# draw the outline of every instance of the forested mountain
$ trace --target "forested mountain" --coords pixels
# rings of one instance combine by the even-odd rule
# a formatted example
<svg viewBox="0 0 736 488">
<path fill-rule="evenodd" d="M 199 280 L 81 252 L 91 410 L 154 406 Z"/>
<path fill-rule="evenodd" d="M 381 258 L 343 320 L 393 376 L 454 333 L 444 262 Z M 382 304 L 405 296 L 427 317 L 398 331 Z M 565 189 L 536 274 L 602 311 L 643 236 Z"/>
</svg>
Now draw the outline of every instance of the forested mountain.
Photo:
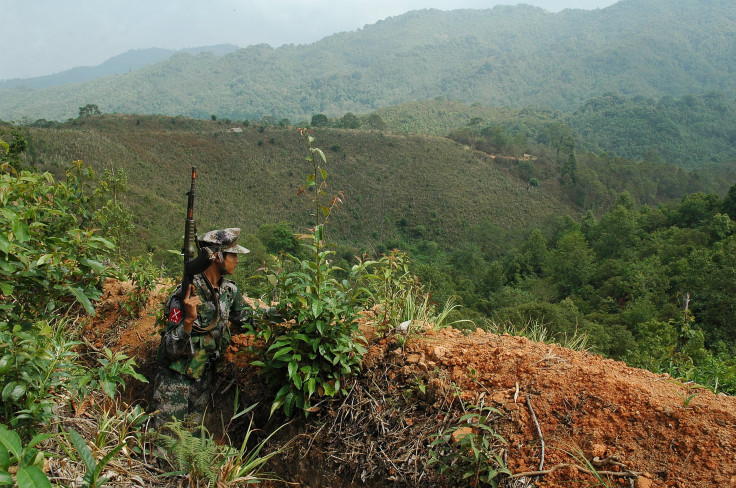
<svg viewBox="0 0 736 488">
<path fill-rule="evenodd" d="M 337 34 L 310 45 L 273 48 L 267 45 L 250 46 L 225 56 L 178 54 L 167 61 L 132 72 L 87 82 L 40 90 L 17 88 L 0 91 L 0 118 L 7 120 L 24 118 L 62 120 L 77 115 L 78 107 L 94 102 L 104 112 L 226 117 L 232 119 L 252 119 L 267 116 L 307 121 L 314 114 L 341 115 L 348 111 L 361 113 L 408 101 L 442 97 L 497 106 L 536 106 L 573 111 L 588 99 L 611 92 L 627 96 L 665 97 L 720 91 L 729 96 L 734 96 L 733 72 L 736 55 L 736 15 L 730 0 L 623 0 L 610 7 L 594 11 L 568 10 L 553 14 L 531 6 L 499 7 L 485 10 L 415 11 L 370 25 L 355 32 Z"/>
<path fill-rule="evenodd" d="M 656 99 L 608 94 L 588 100 L 579 109 L 572 113 L 535 108 L 510 108 L 490 107 L 477 103 L 468 105 L 461 102 L 441 99 L 406 103 L 377 110 L 365 118 L 367 127 L 375 126 L 374 119 L 392 131 L 424 134 L 445 135 L 473 127 L 503 142 L 508 155 L 510 145 L 517 145 L 523 152 L 524 141 L 545 141 L 545 128 L 553 124 L 564 124 L 575 139 L 578 148 L 599 153 L 603 152 L 629 159 L 671 163 L 686 168 L 729 165 L 736 160 L 736 99 L 730 99 L 722 94 L 712 92 L 704 95 L 689 95 Z"/>
<path fill-rule="evenodd" d="M 211 52 L 219 56 L 229 53 L 237 49 L 233 44 L 218 45 L 176 50 L 157 48 L 131 50 L 111 58 L 99 65 L 77 67 L 54 74 L 25 79 L 0 80 L 0 90 L 17 87 L 40 89 L 56 86 L 83 82 L 113 75 L 123 74 L 159 62 L 167 60 L 176 53 L 187 53 L 195 55 L 201 52 Z"/>
</svg>

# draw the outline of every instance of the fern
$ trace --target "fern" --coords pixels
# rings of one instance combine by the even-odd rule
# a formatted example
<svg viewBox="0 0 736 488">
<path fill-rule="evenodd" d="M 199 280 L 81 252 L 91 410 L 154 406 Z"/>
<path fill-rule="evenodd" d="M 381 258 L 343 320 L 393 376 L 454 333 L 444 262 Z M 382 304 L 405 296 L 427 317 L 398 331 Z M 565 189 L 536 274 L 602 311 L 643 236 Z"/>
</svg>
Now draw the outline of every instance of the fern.
<svg viewBox="0 0 736 488">
<path fill-rule="evenodd" d="M 206 480 L 210 483 L 216 483 L 221 461 L 224 453 L 218 452 L 218 444 L 202 430 L 202 435 L 198 438 L 185 428 L 179 420 L 175 420 L 166 424 L 163 430 L 170 431 L 172 435 L 164 434 L 160 435 L 161 442 L 169 455 L 170 461 L 182 474 L 187 473 L 193 478 Z"/>
</svg>

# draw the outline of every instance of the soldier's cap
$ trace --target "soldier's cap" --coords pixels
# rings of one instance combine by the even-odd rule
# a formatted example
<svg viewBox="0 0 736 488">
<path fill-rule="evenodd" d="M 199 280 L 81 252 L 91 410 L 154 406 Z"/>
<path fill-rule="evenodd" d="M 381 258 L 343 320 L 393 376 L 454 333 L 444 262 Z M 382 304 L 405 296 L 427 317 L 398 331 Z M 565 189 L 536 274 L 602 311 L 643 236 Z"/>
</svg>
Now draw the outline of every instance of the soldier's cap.
<svg viewBox="0 0 736 488">
<path fill-rule="evenodd" d="M 219 251 L 223 252 L 241 254 L 249 253 L 249 250 L 237 244 L 237 240 L 240 233 L 240 228 L 228 228 L 208 232 L 199 238 L 199 242 L 201 246 L 212 247 L 218 248 Z"/>
</svg>

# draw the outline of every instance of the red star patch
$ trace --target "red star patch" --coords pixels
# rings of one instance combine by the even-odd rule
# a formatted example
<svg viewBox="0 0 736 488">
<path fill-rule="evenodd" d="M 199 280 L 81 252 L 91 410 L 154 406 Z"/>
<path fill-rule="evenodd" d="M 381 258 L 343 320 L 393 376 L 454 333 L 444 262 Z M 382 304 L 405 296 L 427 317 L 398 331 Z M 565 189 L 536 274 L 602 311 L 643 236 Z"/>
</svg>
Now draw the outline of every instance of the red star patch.
<svg viewBox="0 0 736 488">
<path fill-rule="evenodd" d="M 177 324 L 181 321 L 182 317 L 182 313 L 180 309 L 174 308 L 170 311 L 169 321 Z"/>
</svg>

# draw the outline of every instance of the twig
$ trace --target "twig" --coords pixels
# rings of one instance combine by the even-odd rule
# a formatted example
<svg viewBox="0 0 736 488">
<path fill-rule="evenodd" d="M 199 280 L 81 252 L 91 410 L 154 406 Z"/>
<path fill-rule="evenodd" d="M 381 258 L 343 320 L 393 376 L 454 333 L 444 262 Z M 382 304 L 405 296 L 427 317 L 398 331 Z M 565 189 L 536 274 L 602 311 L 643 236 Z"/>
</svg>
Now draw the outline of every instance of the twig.
<svg viewBox="0 0 736 488">
<path fill-rule="evenodd" d="M 625 477 L 636 477 L 641 476 L 644 472 L 628 471 L 623 472 L 609 471 L 593 471 L 576 464 L 565 463 L 556 465 L 549 469 L 545 470 L 533 471 L 518 473 L 509 476 L 509 479 L 519 478 L 527 476 L 540 476 L 550 474 L 556 470 L 568 467 L 574 468 L 580 471 L 593 476 L 597 475 Z"/>
<path fill-rule="evenodd" d="M 539 466 L 539 471 L 543 471 L 545 456 L 545 444 L 541 429 L 531 403 L 530 397 L 528 394 L 526 397 L 527 404 L 534 422 L 540 439 L 541 445 L 541 458 Z"/>
</svg>

